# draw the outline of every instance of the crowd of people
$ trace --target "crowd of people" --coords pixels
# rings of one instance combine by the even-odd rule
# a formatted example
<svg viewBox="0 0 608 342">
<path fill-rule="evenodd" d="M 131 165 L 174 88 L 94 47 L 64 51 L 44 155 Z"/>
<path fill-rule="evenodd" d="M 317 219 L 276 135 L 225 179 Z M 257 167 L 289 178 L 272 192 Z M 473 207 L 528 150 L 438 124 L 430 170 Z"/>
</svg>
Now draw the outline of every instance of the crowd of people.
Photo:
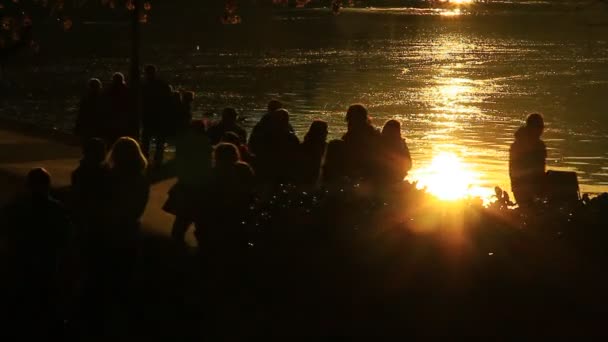
<svg viewBox="0 0 608 342">
<path fill-rule="evenodd" d="M 239 124 L 237 110 L 226 107 L 217 123 L 192 119 L 191 109 L 194 93 L 177 93 L 165 82 L 157 78 L 155 66 L 146 66 L 142 93 L 141 140 L 138 118 L 131 99 L 133 95 L 121 74 L 115 74 L 109 87 L 104 90 L 99 79 L 90 79 L 87 93 L 82 100 L 75 131 L 83 143 L 83 156 L 79 166 L 73 173 L 70 193 L 64 206 L 50 196 L 52 177 L 42 168 L 33 169 L 27 176 L 27 194 L 3 210 L 4 234 L 14 264 L 15 284 L 30 284 L 27 301 L 49 303 L 48 294 L 53 271 L 70 241 L 78 241 L 86 269 L 85 300 L 92 316 L 106 302 L 105 297 L 119 295 L 135 264 L 141 217 L 148 201 L 150 184 L 147 174 L 150 143 L 156 141 L 154 164 L 162 164 L 164 147 L 169 138 L 176 142 L 175 171 L 177 178 L 162 209 L 176 216 L 171 237 L 181 246 L 190 226 L 194 225 L 199 249 L 208 264 L 229 266 L 219 268 L 224 276 L 227 269 L 235 270 L 248 239 L 241 227 L 256 197 L 276 198 L 276 193 L 288 185 L 304 192 L 316 189 L 342 189 L 346 186 L 364 184 L 383 192 L 401 184 L 413 165 L 399 120 L 388 120 L 381 131 L 373 126 L 367 108 L 360 104 L 351 105 L 346 112 L 347 131 L 341 139 L 328 141 L 328 123 L 315 119 L 301 142 L 290 123 L 290 115 L 281 102 L 273 99 L 249 135 Z M 509 168 L 515 200 L 522 206 L 532 205 L 542 194 L 545 170 L 546 148 L 541 138 L 545 122 L 540 114 L 532 114 L 515 136 L 515 141 L 511 147 Z M 49 314 L 50 306 L 40 312 L 40 319 Z M 22 247 L 34 243 L 25 254 Z M 25 298 L 16 298 L 17 307 Z"/>
<path fill-rule="evenodd" d="M 183 235 L 192 222 L 197 226 L 205 225 L 201 222 L 215 222 L 219 219 L 209 220 L 209 213 L 224 215 L 238 223 L 240 217 L 239 212 L 247 209 L 252 196 L 272 191 L 282 184 L 292 184 L 300 188 L 310 190 L 322 184 L 327 187 L 344 185 L 349 182 L 369 182 L 382 186 L 398 183 L 404 179 L 412 164 L 408 147 L 401 135 L 399 122 L 390 120 L 381 133 L 372 126 L 366 108 L 361 105 L 353 105 L 348 110 L 346 119 L 350 128 L 344 138 L 327 143 L 328 124 L 321 120 L 314 120 L 301 143 L 289 122 L 289 113 L 278 100 L 269 101 L 267 111 L 253 129 L 248 141 L 246 129 L 238 126 L 236 110 L 230 108 L 224 109 L 220 121 L 207 127 L 202 122 L 195 122 L 177 139 L 175 161 L 178 180 L 163 208 L 176 216 L 173 235 L 178 241 L 183 241 Z"/>
<path fill-rule="evenodd" d="M 134 89 L 126 83 L 124 75 L 119 72 L 114 74 L 110 84 L 104 88 L 101 81 L 96 77 L 89 80 L 86 93 L 81 100 L 75 127 L 75 133 L 83 143 L 92 138 L 100 138 L 104 140 L 107 146 L 112 146 L 115 141 L 121 137 L 130 137 L 139 140 L 139 136 L 145 157 L 149 157 L 151 141 L 155 141 L 156 148 L 153 161 L 158 164 L 162 163 L 164 149 L 168 139 L 173 139 L 188 126 L 192 118 L 191 107 L 195 93 L 187 91 L 182 92 L 176 91 L 166 82 L 157 77 L 157 70 L 155 66 L 149 65 L 144 68 L 144 80 L 140 89 Z M 141 96 L 141 101 L 138 100 L 138 92 Z"/>
</svg>

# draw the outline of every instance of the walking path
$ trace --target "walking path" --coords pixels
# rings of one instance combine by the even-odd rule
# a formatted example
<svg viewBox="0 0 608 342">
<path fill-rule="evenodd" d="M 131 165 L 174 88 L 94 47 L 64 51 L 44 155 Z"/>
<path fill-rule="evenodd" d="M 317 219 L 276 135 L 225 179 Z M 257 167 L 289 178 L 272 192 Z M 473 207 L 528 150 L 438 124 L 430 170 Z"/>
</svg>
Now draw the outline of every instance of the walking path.
<svg viewBox="0 0 608 342">
<path fill-rule="evenodd" d="M 43 167 L 51 173 L 54 188 L 62 188 L 70 185 L 70 174 L 78 165 L 81 150 L 76 145 L 66 143 L 70 136 L 47 134 L 26 129 L 16 129 L 12 124 L 0 123 L 0 205 L 4 205 L 8 201 L 21 189 L 26 174 L 32 167 Z M 150 198 L 142 220 L 144 233 L 168 236 L 174 217 L 164 212 L 161 208 L 167 197 L 168 190 L 174 183 L 176 179 L 172 178 L 154 184 L 151 188 Z"/>
</svg>

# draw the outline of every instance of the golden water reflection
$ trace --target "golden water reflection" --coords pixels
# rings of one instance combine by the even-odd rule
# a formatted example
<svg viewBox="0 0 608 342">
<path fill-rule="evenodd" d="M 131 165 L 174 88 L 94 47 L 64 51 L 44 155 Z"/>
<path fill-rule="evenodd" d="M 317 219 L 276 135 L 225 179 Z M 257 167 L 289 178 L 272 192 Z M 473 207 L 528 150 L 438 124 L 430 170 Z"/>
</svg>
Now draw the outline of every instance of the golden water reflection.
<svg viewBox="0 0 608 342">
<path fill-rule="evenodd" d="M 487 204 L 492 200 L 493 190 L 487 187 L 481 186 L 482 173 L 472 167 L 454 152 L 441 152 L 436 155 L 426 164 L 414 170 L 410 176 L 410 180 L 417 182 L 417 188 L 424 189 L 442 200 L 451 201 L 469 198 L 481 198 Z"/>
<path fill-rule="evenodd" d="M 462 11 L 459 9 L 454 9 L 452 10 L 448 10 L 441 12 L 441 15 L 444 16 L 458 16 L 462 14 Z"/>
<path fill-rule="evenodd" d="M 502 173 L 487 167 L 480 167 L 479 159 L 484 159 L 488 157 L 485 152 L 504 153 L 504 149 L 493 146 L 486 146 L 481 138 L 482 132 L 476 132 L 477 122 L 487 121 L 487 116 L 482 113 L 481 104 L 488 100 L 488 94 L 497 90 L 491 81 L 482 79 L 472 79 L 470 75 L 462 72 L 463 64 L 461 60 L 451 61 L 454 55 L 458 55 L 475 47 L 461 41 L 447 39 L 441 43 L 439 54 L 447 62 L 435 69 L 435 76 L 428 81 L 423 91 L 423 97 L 426 101 L 431 113 L 427 114 L 427 132 L 413 141 L 415 145 L 431 152 L 419 158 L 408 179 L 417 182 L 418 189 L 424 189 L 442 200 L 451 201 L 472 197 L 481 198 L 487 205 L 493 198 L 495 185 L 506 186 L 508 181 Z M 494 168 L 504 169 L 502 165 Z"/>
</svg>

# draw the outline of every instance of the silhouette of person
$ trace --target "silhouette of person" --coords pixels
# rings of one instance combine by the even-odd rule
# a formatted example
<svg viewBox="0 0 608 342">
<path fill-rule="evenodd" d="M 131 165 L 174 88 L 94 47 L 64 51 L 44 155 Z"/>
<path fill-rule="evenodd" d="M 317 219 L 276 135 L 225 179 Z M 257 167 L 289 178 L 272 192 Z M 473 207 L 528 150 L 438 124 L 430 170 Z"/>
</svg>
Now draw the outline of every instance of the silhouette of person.
<svg viewBox="0 0 608 342">
<path fill-rule="evenodd" d="M 178 91 L 172 91 L 171 96 L 169 110 L 167 113 L 167 118 L 161 130 L 162 135 L 167 142 L 167 140 L 176 138 L 177 135 L 184 116 L 183 112 L 184 110 L 183 104 L 182 93 Z"/>
<path fill-rule="evenodd" d="M 319 180 L 321 165 L 326 148 L 327 143 L 328 127 L 327 122 L 320 120 L 314 120 L 311 125 L 300 146 L 298 155 L 300 160 L 297 172 L 298 174 L 298 182 L 307 185 L 315 185 Z"/>
<path fill-rule="evenodd" d="M 229 131 L 224 133 L 220 142 L 234 144 L 239 150 L 240 156 L 242 161 L 248 163 L 246 164 L 252 165 L 253 161 L 253 157 L 249 151 L 247 144 L 242 143 L 240 137 L 235 132 Z"/>
<path fill-rule="evenodd" d="M 177 126 L 177 135 L 178 137 L 182 134 L 186 132 L 189 128 L 192 121 L 192 105 L 195 97 L 195 93 L 191 91 L 186 91 L 181 94 L 182 100 L 180 110 L 178 111 Z"/>
<path fill-rule="evenodd" d="M 385 123 L 382 132 L 382 143 L 381 160 L 383 164 L 382 172 L 384 173 L 383 177 L 383 181 L 388 184 L 402 182 L 407 175 L 412 166 L 412 162 L 409 150 L 405 141 L 401 135 L 401 125 L 399 121 L 395 120 L 390 120 Z"/>
<path fill-rule="evenodd" d="M 348 125 L 347 132 L 343 137 L 345 153 L 345 158 L 347 175 L 354 181 L 359 180 L 372 181 L 377 180 L 381 176 L 378 171 L 381 165 L 380 160 L 381 134 L 371 123 L 367 110 L 362 104 L 354 104 L 348 108 L 346 116 L 346 121 Z"/>
<path fill-rule="evenodd" d="M 133 139 L 129 137 L 121 137 L 113 146 L 108 155 L 108 161 L 110 168 L 109 180 L 110 184 L 112 210 L 110 215 L 117 232 L 129 242 L 133 242 L 139 230 L 139 220 L 142 215 L 148 200 L 149 192 L 149 184 L 146 175 L 147 161 L 140 148 L 139 144 Z"/>
<path fill-rule="evenodd" d="M 152 139 L 155 138 L 155 148 L 154 163 L 159 166 L 162 162 L 167 135 L 167 127 L 171 127 L 175 119 L 170 117 L 174 111 L 172 90 L 168 83 L 157 78 L 157 70 L 155 66 L 151 65 L 147 65 L 144 69 L 144 81 L 142 85 L 142 122 L 143 126 L 142 137 L 142 146 L 145 157 L 149 157 L 150 144 Z"/>
<path fill-rule="evenodd" d="M 237 134 L 240 139 L 240 143 L 243 144 L 247 142 L 247 134 L 245 129 L 240 126 L 237 122 L 238 114 L 234 108 L 225 108 L 222 113 L 221 120 L 217 123 L 209 128 L 208 133 L 210 139 L 212 144 L 215 145 L 219 143 L 224 133 L 229 132 L 233 132 Z"/>
<path fill-rule="evenodd" d="M 52 331 L 53 325 L 57 324 L 57 285 L 60 278 L 59 271 L 65 263 L 69 241 L 73 230 L 70 220 L 64 206 L 50 196 L 51 178 L 48 172 L 41 167 L 30 170 L 26 178 L 26 193 L 2 209 L 2 223 L 0 232 L 6 240 L 9 250 L 6 256 L 10 268 L 3 278 L 4 285 L 10 282 L 10 295 L 9 302 L 4 302 L 3 308 L 11 311 L 10 320 L 18 327 L 36 327 L 36 329 L 22 329 L 17 332 L 20 337 L 44 336 L 48 338 Z"/>
<path fill-rule="evenodd" d="M 206 129 L 203 121 L 194 121 L 186 132 L 176 141 L 176 154 L 175 159 L 178 182 L 169 190 L 169 197 L 163 207 L 164 210 L 176 216 L 172 228 L 172 236 L 175 241 L 182 244 L 187 230 L 196 220 L 200 207 L 205 201 L 205 193 L 209 187 L 212 167 L 212 146 L 206 134 Z"/>
<path fill-rule="evenodd" d="M 217 203 L 237 203 L 242 201 L 244 196 L 248 196 L 251 192 L 253 184 L 253 171 L 249 165 L 241 160 L 241 157 L 238 149 L 235 145 L 227 143 L 221 143 L 216 146 L 214 153 L 214 165 L 212 171 L 212 183 L 215 188 L 217 197 L 215 199 Z"/>
<path fill-rule="evenodd" d="M 111 85 L 105 89 L 105 112 L 107 116 L 106 123 L 106 133 L 104 139 L 109 147 L 119 138 L 123 136 L 138 137 L 138 120 L 133 105 L 131 93 L 125 81 L 124 75 L 118 72 L 113 75 Z"/>
<path fill-rule="evenodd" d="M 74 133 L 80 138 L 83 144 L 93 137 L 102 137 L 106 134 L 103 130 L 104 124 L 103 108 L 102 85 L 101 81 L 97 78 L 93 78 L 88 81 L 87 93 L 80 99 L 79 110 L 75 125 Z"/>
<path fill-rule="evenodd" d="M 111 286 L 117 291 L 121 291 L 125 282 L 129 278 L 136 258 L 140 226 L 140 219 L 148 202 L 149 192 L 149 185 L 146 175 L 147 162 L 137 142 L 129 137 L 121 137 L 114 145 L 108 154 L 108 162 L 110 167 L 109 180 L 110 201 L 111 207 L 107 212 L 108 225 L 100 237 L 107 253 L 112 255 L 105 255 L 107 259 L 105 271 L 110 271 L 110 278 L 117 281 L 112 281 Z"/>
<path fill-rule="evenodd" d="M 331 185 L 333 184 L 339 186 L 346 182 L 347 177 L 345 151 L 345 144 L 343 140 L 332 140 L 327 144 L 327 149 L 322 167 L 322 182 L 326 185 Z"/>
<path fill-rule="evenodd" d="M 244 232 L 238 230 L 241 219 L 248 207 L 252 190 L 254 173 L 248 164 L 241 161 L 238 149 L 235 145 L 227 143 L 220 143 L 215 147 L 214 156 L 214 164 L 211 175 L 210 197 L 212 201 L 209 205 L 209 214 L 203 218 L 209 225 L 208 229 L 197 230 L 196 234 L 199 241 L 199 246 L 203 246 L 203 252 L 218 253 L 217 248 L 229 247 L 231 249 L 244 244 Z M 226 250 L 220 253 L 232 254 Z"/>
<path fill-rule="evenodd" d="M 529 115 L 526 120 L 526 124 L 518 129 L 515 134 L 515 140 L 510 147 L 509 156 L 509 173 L 511 181 L 511 187 L 517 203 L 522 208 L 531 206 L 544 192 L 545 172 L 547 152 L 546 147 L 541 138 L 544 128 L 544 120 L 541 114 L 534 113 Z"/>
<path fill-rule="evenodd" d="M 209 189 L 210 202 L 204 204 L 203 212 L 207 214 L 199 216 L 201 221 L 195 232 L 198 242 L 199 249 L 206 281 L 204 292 L 209 298 L 206 304 L 214 310 L 223 310 L 227 301 L 232 301 L 240 297 L 243 287 L 247 246 L 247 234 L 245 222 L 249 208 L 253 184 L 253 172 L 247 163 L 241 162 L 237 146 L 226 143 L 221 143 L 215 146 L 211 185 Z"/>
<path fill-rule="evenodd" d="M 271 128 L 270 119 L 272 113 L 279 109 L 284 108 L 281 102 L 273 99 L 268 103 L 267 107 L 267 111 L 260 119 L 256 124 L 252 130 L 250 136 L 248 145 L 250 150 L 254 155 L 257 154 L 257 149 L 263 145 L 268 132 Z M 290 132 L 294 133 L 293 127 L 289 125 Z"/>
<path fill-rule="evenodd" d="M 107 186 L 107 206 L 101 206 L 104 210 L 99 223 L 87 231 L 85 247 L 86 266 L 84 282 L 83 315 L 84 321 L 91 325 L 87 328 L 100 334 L 104 332 L 104 324 L 108 315 L 113 315 L 117 305 L 124 305 L 130 292 L 131 278 L 137 255 L 140 224 L 140 220 L 148 200 L 149 186 L 146 176 L 147 162 L 136 141 L 129 137 L 121 137 L 115 143 L 108 154 L 107 163 L 109 168 Z"/>
<path fill-rule="evenodd" d="M 106 146 L 103 140 L 99 138 L 91 138 L 83 145 L 83 156 L 77 169 L 73 171 L 71 177 L 72 205 L 74 216 L 81 229 L 92 230 L 99 229 L 108 209 L 109 189 L 108 191 L 110 169 L 106 161 Z"/>
<path fill-rule="evenodd" d="M 255 171 L 261 181 L 268 184 L 276 184 L 289 183 L 295 180 L 295 173 L 297 165 L 297 157 L 299 146 L 299 140 L 295 134 L 290 130 L 289 119 L 289 113 L 284 109 L 278 109 L 268 115 L 265 135 L 258 142 L 258 149 L 255 155 Z"/>
</svg>

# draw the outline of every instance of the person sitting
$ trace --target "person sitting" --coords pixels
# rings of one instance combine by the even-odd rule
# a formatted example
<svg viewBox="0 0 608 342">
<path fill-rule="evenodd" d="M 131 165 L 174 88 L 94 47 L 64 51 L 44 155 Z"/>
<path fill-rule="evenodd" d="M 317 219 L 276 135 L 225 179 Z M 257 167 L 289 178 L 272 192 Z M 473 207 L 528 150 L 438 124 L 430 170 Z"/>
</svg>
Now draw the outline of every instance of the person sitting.
<svg viewBox="0 0 608 342">
<path fill-rule="evenodd" d="M 327 186 L 335 185 L 339 186 L 345 183 L 347 179 L 347 175 L 345 157 L 345 144 L 343 140 L 337 140 L 339 139 L 330 141 L 327 145 L 327 149 L 322 167 L 322 174 L 321 172 L 322 183 Z"/>
<path fill-rule="evenodd" d="M 320 120 L 315 120 L 312 123 L 300 146 L 298 156 L 299 156 L 298 177 L 298 183 L 306 185 L 315 185 L 319 180 L 321 165 L 326 148 L 327 143 L 328 127 L 327 122 Z"/>
<path fill-rule="evenodd" d="M 246 222 L 250 204 L 254 177 L 252 169 L 245 163 L 241 161 L 237 147 L 227 143 L 220 143 L 215 148 L 211 183 L 208 193 L 209 201 L 201 204 L 201 211 L 207 214 L 199 216 L 200 221 L 197 226 L 204 228 L 195 230 L 202 262 L 202 269 L 207 285 L 204 295 L 209 296 L 207 304 L 213 310 L 222 312 L 226 305 L 226 301 L 230 301 L 234 298 L 240 296 L 247 273 L 246 264 L 248 235 Z"/>
<path fill-rule="evenodd" d="M 72 223 L 64 206 L 50 195 L 51 185 L 51 176 L 44 168 L 34 168 L 26 175 L 26 192 L 0 210 L 0 241 L 6 242 L 7 250 L 3 258 L 8 268 L 3 270 L 3 284 L 11 295 L 3 300 L 3 310 L 10 310 L 10 322 L 15 323 L 15 328 L 34 325 L 36 329 L 19 329 L 14 336 L 29 337 L 41 339 L 48 338 L 59 321 L 57 314 L 58 304 L 55 290 L 60 276 L 59 271 L 65 264 L 67 252 L 73 231 Z"/>
<path fill-rule="evenodd" d="M 212 226 L 207 229 L 195 231 L 200 246 L 206 245 L 209 249 L 219 244 L 227 243 L 233 245 L 234 240 L 244 236 L 235 231 L 241 222 L 241 218 L 247 210 L 254 182 L 252 169 L 248 164 L 241 161 L 238 149 L 235 145 L 227 143 L 220 143 L 215 147 L 214 156 L 214 163 L 211 176 L 209 195 L 210 202 L 206 209 L 209 214 L 199 218 L 205 221 L 200 225 L 202 226 L 206 224 Z M 241 237 L 237 237 L 233 235 L 238 233 Z"/>
<path fill-rule="evenodd" d="M 102 83 L 98 78 L 91 78 L 88 82 L 87 93 L 82 98 L 79 105 L 79 110 L 75 125 L 74 132 L 81 140 L 82 144 L 84 144 L 90 139 L 96 137 L 103 137 L 105 132 L 103 132 L 104 123 L 103 110 Z"/>
<path fill-rule="evenodd" d="M 238 149 L 235 145 L 227 143 L 221 143 L 216 146 L 214 153 L 214 163 L 212 173 L 212 184 L 223 194 L 220 196 L 225 196 L 229 201 L 221 201 L 225 203 L 229 202 L 233 199 L 237 199 L 250 193 L 253 183 L 253 172 L 250 166 L 242 160 Z"/>
<path fill-rule="evenodd" d="M 238 135 L 240 140 L 240 144 L 245 144 L 247 141 L 247 134 L 245 129 L 240 126 L 237 122 L 238 114 L 234 108 L 225 108 L 222 113 L 221 120 L 217 123 L 209 128 L 208 133 L 210 139 L 212 144 L 215 145 L 219 143 L 224 133 L 229 132 L 233 132 Z"/>
<path fill-rule="evenodd" d="M 409 150 L 405 140 L 401 135 L 401 125 L 399 121 L 395 120 L 390 120 L 385 123 L 382 132 L 382 149 L 380 158 L 383 164 L 382 171 L 384 173 L 383 178 L 383 182 L 390 184 L 402 182 L 407 175 L 412 166 L 412 162 Z"/>
<path fill-rule="evenodd" d="M 248 146 L 242 142 L 238 135 L 234 132 L 229 131 L 224 133 L 220 142 L 226 143 L 230 143 L 236 146 L 239 150 L 240 155 L 242 161 L 248 163 L 246 164 L 252 165 L 254 161 L 253 157 L 249 151 Z"/>
<path fill-rule="evenodd" d="M 297 165 L 297 157 L 299 145 L 299 140 L 295 134 L 290 131 L 289 118 L 289 113 L 284 109 L 278 109 L 268 116 L 267 123 L 267 131 L 264 137 L 258 143 L 258 149 L 255 155 L 255 163 L 254 168 L 261 182 L 274 185 L 288 183 L 295 181 L 295 173 Z"/>
<path fill-rule="evenodd" d="M 258 152 L 256 150 L 264 144 L 264 140 L 270 128 L 271 115 L 277 110 L 283 108 L 283 104 L 277 100 L 270 100 L 267 106 L 267 111 L 260 119 L 252 129 L 248 144 L 250 150 L 254 155 Z M 289 131 L 293 133 L 294 132 L 293 127 L 289 124 Z"/>
<path fill-rule="evenodd" d="M 362 180 L 367 181 L 376 181 L 381 175 L 377 172 L 381 164 L 379 153 L 381 145 L 381 134 L 371 123 L 367 109 L 362 104 L 354 104 L 348 108 L 346 116 L 346 121 L 348 125 L 346 134 L 342 138 L 344 143 L 346 170 L 350 179 L 356 181 Z"/>
<path fill-rule="evenodd" d="M 206 134 L 206 128 L 203 121 L 193 121 L 188 129 L 176 142 L 176 153 L 175 158 L 177 178 L 177 182 L 169 192 L 169 197 L 162 209 L 175 216 L 171 234 L 172 238 L 180 244 L 184 243 L 185 235 L 191 225 L 196 222 L 198 207 L 205 200 L 203 195 L 210 184 L 210 178 L 212 166 L 212 146 Z"/>
<path fill-rule="evenodd" d="M 530 207 L 538 199 L 543 196 L 547 152 L 546 147 L 541 138 L 544 128 L 544 120 L 541 114 L 534 113 L 527 117 L 525 125 L 519 128 L 515 134 L 515 140 L 510 147 L 509 154 L 509 172 L 511 183 L 511 187 L 517 203 L 521 208 Z"/>
</svg>

